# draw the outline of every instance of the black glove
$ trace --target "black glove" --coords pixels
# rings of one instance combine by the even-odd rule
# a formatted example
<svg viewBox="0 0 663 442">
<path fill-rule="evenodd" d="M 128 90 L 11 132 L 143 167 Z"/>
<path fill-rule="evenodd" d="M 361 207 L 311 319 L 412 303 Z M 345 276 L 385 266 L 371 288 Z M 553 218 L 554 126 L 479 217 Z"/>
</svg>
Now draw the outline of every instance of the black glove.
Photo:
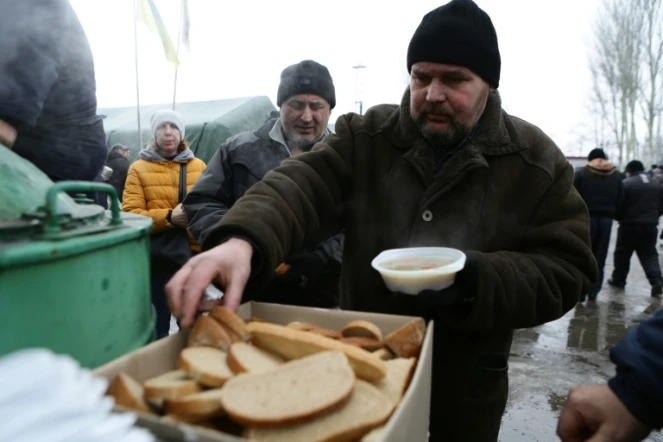
<svg viewBox="0 0 663 442">
<path fill-rule="evenodd" d="M 301 289 L 316 285 L 320 280 L 325 270 L 326 266 L 324 260 L 320 255 L 314 252 L 302 252 L 291 257 L 284 262 L 291 266 L 287 272 L 280 276 L 274 278 L 275 283 L 293 285 Z"/>
</svg>

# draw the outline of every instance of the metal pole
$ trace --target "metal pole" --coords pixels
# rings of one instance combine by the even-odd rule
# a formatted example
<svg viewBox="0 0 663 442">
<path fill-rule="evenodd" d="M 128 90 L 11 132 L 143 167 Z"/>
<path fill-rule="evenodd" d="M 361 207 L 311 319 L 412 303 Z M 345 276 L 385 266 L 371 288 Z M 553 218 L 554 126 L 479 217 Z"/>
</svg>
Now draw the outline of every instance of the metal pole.
<svg viewBox="0 0 663 442">
<path fill-rule="evenodd" d="M 135 62 L 136 84 L 136 97 L 137 117 L 137 121 L 139 144 L 139 151 L 143 149 L 143 144 L 141 122 L 140 104 L 139 91 L 139 71 L 138 50 L 137 35 L 138 7 L 137 0 L 134 0 L 134 26 L 135 48 Z"/>
<path fill-rule="evenodd" d="M 357 84 L 357 95 L 359 95 L 359 100 L 354 102 L 357 104 L 358 103 L 360 108 L 359 110 L 359 114 L 363 116 L 363 101 L 361 95 L 362 95 L 360 90 L 361 88 L 361 83 L 360 78 L 359 69 L 363 69 L 367 67 L 365 66 L 360 63 L 354 66 L 353 65 L 353 69 L 357 70 L 357 78 L 356 76 Z"/>
<path fill-rule="evenodd" d="M 183 11 L 183 1 L 181 1 L 180 9 L 179 26 L 176 52 L 179 61 L 179 55 L 181 36 L 182 27 Z M 172 105 L 172 109 L 175 110 L 176 104 L 177 82 L 178 75 L 178 71 L 179 65 L 175 66 L 174 81 L 173 100 Z"/>
</svg>

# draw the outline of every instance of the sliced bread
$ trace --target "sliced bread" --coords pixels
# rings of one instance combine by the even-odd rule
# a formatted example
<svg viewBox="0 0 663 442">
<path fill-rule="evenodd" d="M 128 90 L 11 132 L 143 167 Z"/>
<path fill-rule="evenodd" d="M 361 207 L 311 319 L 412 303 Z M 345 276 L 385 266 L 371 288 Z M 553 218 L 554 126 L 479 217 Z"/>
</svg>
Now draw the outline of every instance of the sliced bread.
<svg viewBox="0 0 663 442">
<path fill-rule="evenodd" d="M 150 414 L 154 414 L 144 399 L 144 390 L 142 385 L 134 379 L 124 373 L 119 373 L 112 382 L 108 388 L 107 395 L 113 397 L 116 405 L 134 410 Z"/>
<path fill-rule="evenodd" d="M 378 350 L 384 346 L 382 342 L 374 338 L 370 337 L 347 337 L 339 339 L 341 340 L 339 341 L 359 347 L 371 352 Z"/>
<path fill-rule="evenodd" d="M 387 396 L 392 404 L 393 410 L 397 407 L 408 386 L 415 369 L 417 360 L 414 358 L 399 358 L 386 361 L 387 371 L 386 377 L 382 380 L 372 384 Z"/>
<path fill-rule="evenodd" d="M 227 357 L 227 363 L 231 370 L 236 374 L 247 372 L 252 373 L 258 373 L 268 371 L 281 366 L 285 361 L 278 356 L 267 352 L 257 347 L 244 342 L 235 342 L 230 348 Z"/>
<path fill-rule="evenodd" d="M 189 336 L 188 343 L 188 347 L 196 347 L 200 346 L 217 348 L 226 351 L 232 343 L 232 340 L 227 331 L 216 321 L 208 316 L 201 316 L 195 322 L 194 327 Z"/>
<path fill-rule="evenodd" d="M 158 404 L 162 400 L 176 399 L 187 395 L 200 392 L 201 388 L 195 380 L 194 380 L 183 371 L 179 370 L 174 370 L 148 380 L 143 385 L 145 398 Z"/>
<path fill-rule="evenodd" d="M 191 377 L 201 384 L 207 387 L 220 387 L 226 383 L 234 374 L 227 365 L 227 356 L 226 352 L 210 347 L 189 347 L 181 350 L 178 362 L 178 368 L 187 373 Z"/>
<path fill-rule="evenodd" d="M 421 318 L 416 318 L 391 333 L 384 338 L 384 344 L 398 357 L 403 358 L 418 357 L 422 346 L 425 334 L 425 321 Z"/>
<path fill-rule="evenodd" d="M 303 322 L 295 321 L 290 323 L 286 325 L 288 326 L 286 327 L 304 331 L 309 331 L 313 329 L 319 327 L 314 324 Z"/>
<path fill-rule="evenodd" d="M 385 426 L 383 425 L 372 430 L 362 438 L 360 442 L 382 442 L 384 438 L 384 436 Z"/>
<path fill-rule="evenodd" d="M 372 352 L 374 355 L 381 359 L 386 361 L 387 360 L 393 359 L 395 356 L 388 348 L 384 347 Z"/>
<path fill-rule="evenodd" d="M 341 330 L 341 334 L 345 337 L 364 337 L 373 338 L 379 341 L 382 341 L 383 337 L 381 330 L 374 324 L 368 321 L 362 320 L 354 320 L 349 323 Z"/>
<path fill-rule="evenodd" d="M 374 428 L 383 424 L 388 418 L 391 412 L 391 406 L 389 400 L 379 391 L 367 382 L 357 380 L 354 390 L 349 400 L 340 407 L 313 420 L 281 428 L 248 428 L 244 435 L 248 439 L 258 442 L 352 442 L 360 439 Z"/>
<path fill-rule="evenodd" d="M 222 306 L 216 306 L 210 311 L 209 316 L 215 320 L 227 330 L 233 342 L 237 342 L 242 341 L 247 342 L 251 340 L 251 335 L 247 329 L 247 324 L 238 316 L 233 312 L 227 308 Z"/>
<path fill-rule="evenodd" d="M 269 323 L 249 323 L 248 327 L 253 336 L 253 344 L 268 351 L 277 354 L 287 360 L 296 359 L 326 350 L 341 351 L 346 355 L 352 368 L 357 376 L 370 381 L 379 380 L 385 377 L 386 369 L 384 362 L 363 349 L 328 338 L 307 332 Z"/>
<path fill-rule="evenodd" d="M 337 406 L 347 399 L 353 390 L 356 379 L 345 355 L 341 352 L 329 351 L 319 353 L 285 364 L 271 371 L 255 374 L 243 374 L 227 382 L 222 390 L 222 404 L 225 411 L 230 418 L 241 424 L 255 426 L 280 426 L 312 418 Z"/>
<path fill-rule="evenodd" d="M 214 417 L 218 417 L 224 415 L 221 400 L 221 388 L 217 388 L 171 400 L 167 400 L 164 405 L 164 413 L 190 418 L 189 422 L 193 422 L 197 420 L 202 421 Z"/>
<path fill-rule="evenodd" d="M 295 321 L 288 324 L 287 327 L 292 328 L 298 330 L 307 331 L 313 333 L 333 339 L 340 339 L 342 336 L 340 332 L 336 330 L 322 328 L 314 324 L 308 323 L 299 322 Z"/>
</svg>

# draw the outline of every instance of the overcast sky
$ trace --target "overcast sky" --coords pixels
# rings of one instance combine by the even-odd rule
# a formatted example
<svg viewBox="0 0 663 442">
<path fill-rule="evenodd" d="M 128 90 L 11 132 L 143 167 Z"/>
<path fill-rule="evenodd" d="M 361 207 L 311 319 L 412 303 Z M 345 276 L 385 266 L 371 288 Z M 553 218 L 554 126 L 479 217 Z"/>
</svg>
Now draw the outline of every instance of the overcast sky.
<svg viewBox="0 0 663 442">
<path fill-rule="evenodd" d="M 398 103 L 407 84 L 406 53 L 409 41 L 424 13 L 446 2 L 423 0 L 337 0 L 330 2 L 305 0 L 189 0 L 191 20 L 191 52 L 182 55 L 178 78 L 177 101 L 196 101 L 259 95 L 266 95 L 275 103 L 280 73 L 285 66 L 310 58 L 328 66 L 338 94 L 332 120 L 344 113 L 359 110 L 355 102 L 361 98 L 365 108 L 384 102 Z M 600 0 L 477 0 L 478 4 L 490 15 L 496 28 L 502 59 L 500 91 L 506 111 L 529 121 L 547 132 L 567 154 L 586 154 L 591 145 L 579 146 L 578 139 L 583 135 L 590 136 L 593 118 L 587 111 L 588 92 L 591 84 L 587 61 L 592 25 Z M 71 0 L 87 34 L 94 54 L 99 107 L 130 106 L 136 104 L 136 77 L 134 47 L 133 0 Z M 138 31 L 140 104 L 172 103 L 174 68 L 165 58 L 159 38 L 139 22 Z M 177 39 L 180 0 L 155 0 L 173 39 Z M 352 67 L 360 64 L 367 66 L 361 71 Z"/>
</svg>

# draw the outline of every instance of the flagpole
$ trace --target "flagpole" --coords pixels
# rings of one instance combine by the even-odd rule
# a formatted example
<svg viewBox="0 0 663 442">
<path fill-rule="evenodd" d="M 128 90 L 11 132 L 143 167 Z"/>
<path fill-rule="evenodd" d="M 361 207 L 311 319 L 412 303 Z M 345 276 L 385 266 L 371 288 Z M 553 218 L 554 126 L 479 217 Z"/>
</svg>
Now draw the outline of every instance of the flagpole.
<svg viewBox="0 0 663 442">
<path fill-rule="evenodd" d="M 176 53 L 179 61 L 179 54 L 181 37 L 181 33 L 183 25 L 182 21 L 183 19 L 183 1 L 181 0 L 180 10 L 179 25 L 177 41 Z M 179 64 L 175 66 L 174 81 L 173 100 L 172 105 L 172 109 L 175 110 L 176 104 L 177 84 Z"/>
<path fill-rule="evenodd" d="M 139 145 L 139 151 L 143 149 L 143 143 L 141 123 L 140 103 L 139 92 L 139 65 L 138 52 L 137 33 L 138 9 L 137 0 L 134 0 L 134 27 L 135 59 L 136 88 L 136 98 L 137 118 L 137 122 Z"/>
</svg>

